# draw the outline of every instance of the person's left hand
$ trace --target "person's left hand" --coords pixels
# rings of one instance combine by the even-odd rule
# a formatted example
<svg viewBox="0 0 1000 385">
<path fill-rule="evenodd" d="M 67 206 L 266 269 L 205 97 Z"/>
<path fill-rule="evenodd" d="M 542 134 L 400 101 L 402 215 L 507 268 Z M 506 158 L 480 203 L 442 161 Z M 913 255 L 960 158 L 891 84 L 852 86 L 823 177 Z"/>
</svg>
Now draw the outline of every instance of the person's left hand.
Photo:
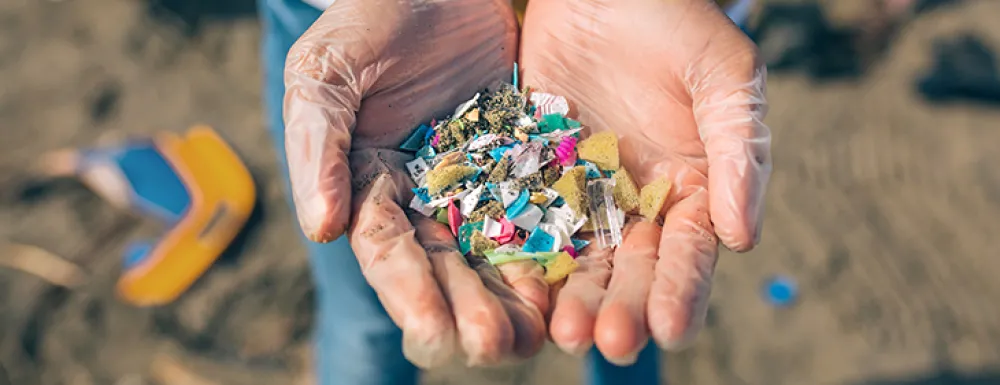
<svg viewBox="0 0 1000 385">
<path fill-rule="evenodd" d="M 674 184 L 666 205 L 664 225 L 641 221 L 627 226 L 623 244 L 614 252 L 587 252 L 578 259 L 582 266 L 554 296 L 549 331 L 556 344 L 569 353 L 585 353 L 594 343 L 611 363 L 630 364 L 651 337 L 663 348 L 679 348 L 689 343 L 704 322 L 712 275 L 718 254 L 718 240 L 734 251 L 748 251 L 759 241 L 763 197 L 771 169 L 769 129 L 761 122 L 766 112 L 764 67 L 757 61 L 755 45 L 709 0 L 537 0 L 530 3 L 525 18 L 520 51 L 524 85 L 540 91 L 565 96 L 589 133 L 612 130 L 620 137 L 621 163 L 642 185 L 664 177 Z"/>
</svg>

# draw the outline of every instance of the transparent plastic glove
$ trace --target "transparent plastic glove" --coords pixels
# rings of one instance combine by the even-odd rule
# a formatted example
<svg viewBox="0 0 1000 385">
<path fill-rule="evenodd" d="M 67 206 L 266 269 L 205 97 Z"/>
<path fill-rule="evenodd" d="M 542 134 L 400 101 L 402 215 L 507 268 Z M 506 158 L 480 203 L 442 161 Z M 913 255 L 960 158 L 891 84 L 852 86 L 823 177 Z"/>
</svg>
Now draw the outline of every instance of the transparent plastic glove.
<svg viewBox="0 0 1000 385">
<path fill-rule="evenodd" d="M 442 117 L 493 81 L 510 78 L 516 53 L 517 27 L 513 11 L 506 0 L 338 0 L 291 49 L 286 65 L 285 122 L 289 170 L 298 217 L 305 233 L 314 241 L 327 242 L 347 233 L 365 276 L 404 335 L 404 355 L 423 368 L 442 364 L 458 349 L 467 355 L 470 364 L 488 364 L 534 354 L 544 341 L 548 289 L 539 266 L 518 265 L 503 267 L 504 278 L 493 266 L 466 262 L 447 227 L 428 219 L 410 215 L 407 209 L 413 184 L 404 171 L 408 156 L 395 150 L 414 127 L 435 117 Z"/>
<path fill-rule="evenodd" d="M 520 58 L 524 86 L 567 97 L 572 103 L 572 112 L 593 132 L 611 130 L 619 134 L 622 163 L 642 185 L 664 177 L 673 183 L 662 225 L 643 221 L 628 226 L 623 243 L 614 254 L 591 251 L 579 259 L 582 266 L 554 296 L 549 332 L 558 346 L 571 353 L 583 353 L 594 343 L 609 360 L 623 365 L 632 362 L 651 335 L 662 348 L 679 348 L 690 342 L 703 323 L 720 239 L 730 250 L 748 251 L 759 241 L 763 197 L 771 169 L 769 129 L 761 122 L 766 112 L 765 70 L 757 60 L 755 45 L 709 0 L 547 0 L 529 2 L 522 32 Z"/>
</svg>

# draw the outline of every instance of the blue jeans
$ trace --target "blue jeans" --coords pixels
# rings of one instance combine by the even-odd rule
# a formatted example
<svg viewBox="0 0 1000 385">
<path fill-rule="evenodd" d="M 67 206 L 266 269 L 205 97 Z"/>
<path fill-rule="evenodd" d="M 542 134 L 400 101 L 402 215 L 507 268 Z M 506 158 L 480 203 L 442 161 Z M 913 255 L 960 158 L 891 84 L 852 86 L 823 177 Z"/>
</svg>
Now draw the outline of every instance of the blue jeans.
<svg viewBox="0 0 1000 385">
<path fill-rule="evenodd" d="M 322 244 L 306 241 L 317 293 L 318 319 L 316 325 L 316 347 L 315 363 L 319 385 L 410 385 L 418 383 L 418 371 L 403 357 L 401 347 L 401 332 L 390 319 L 361 273 L 360 268 L 346 239 L 342 237 L 332 243 Z M 287 166 L 285 155 L 282 109 L 284 92 L 283 69 L 285 58 L 292 44 L 319 16 L 322 12 L 299 0 L 259 0 L 260 15 L 263 23 L 263 39 L 264 97 L 267 119 L 287 185 Z M 595 385 L 612 384 L 619 385 L 640 384 L 645 385 L 658 383 L 658 351 L 651 343 L 633 366 L 624 368 L 616 367 L 605 361 L 595 349 L 588 356 L 588 381 Z"/>
</svg>

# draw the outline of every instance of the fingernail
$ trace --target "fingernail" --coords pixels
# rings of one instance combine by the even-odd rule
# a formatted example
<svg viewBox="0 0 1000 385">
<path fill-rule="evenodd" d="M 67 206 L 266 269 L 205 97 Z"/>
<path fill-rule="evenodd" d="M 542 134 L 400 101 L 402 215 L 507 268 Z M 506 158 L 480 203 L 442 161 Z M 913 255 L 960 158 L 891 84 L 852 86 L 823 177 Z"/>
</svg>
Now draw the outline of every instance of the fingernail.
<svg viewBox="0 0 1000 385">
<path fill-rule="evenodd" d="M 674 352 L 686 349 L 693 345 L 698 333 L 698 328 L 694 328 L 692 333 L 689 329 L 689 332 L 677 339 L 660 342 L 656 343 L 661 349 Z"/>
<path fill-rule="evenodd" d="M 629 366 L 635 363 L 638 359 L 639 351 L 620 357 L 604 357 L 607 361 L 617 366 Z"/>
<path fill-rule="evenodd" d="M 590 350 L 593 346 L 593 341 L 582 341 L 577 343 L 568 343 L 558 344 L 558 347 L 565 353 L 575 357 L 580 358 L 584 357 Z"/>
</svg>

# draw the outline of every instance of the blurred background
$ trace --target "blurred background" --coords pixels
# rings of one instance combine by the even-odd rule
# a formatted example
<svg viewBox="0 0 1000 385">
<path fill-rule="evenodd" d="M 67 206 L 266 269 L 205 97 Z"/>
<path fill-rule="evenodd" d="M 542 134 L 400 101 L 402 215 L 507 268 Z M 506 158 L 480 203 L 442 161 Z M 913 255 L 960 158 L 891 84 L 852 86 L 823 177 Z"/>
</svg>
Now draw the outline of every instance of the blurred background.
<svg viewBox="0 0 1000 385">
<path fill-rule="evenodd" d="M 260 30 L 253 0 L 2 0 L 0 4 L 0 246 L 0 282 L 0 384 L 143 385 L 313 384 L 310 345 L 313 291 L 304 250 L 287 206 L 261 108 Z M 869 0 L 785 1 L 759 1 L 749 27 L 771 67 L 768 94 L 771 107 L 767 120 L 774 133 L 774 166 L 762 245 L 747 255 L 724 253 L 718 265 L 707 327 L 690 350 L 666 355 L 664 381 L 671 384 L 728 385 L 859 385 L 1000 384 L 1000 253 L 993 242 L 1000 233 L 1000 82 L 994 56 L 1000 49 L 1000 0 L 917 1 L 903 12 L 882 12 Z M 246 226 L 218 262 L 179 299 L 165 306 L 144 309 L 122 302 L 114 293 L 125 247 L 134 239 L 156 237 L 163 229 L 157 222 L 113 207 L 75 181 L 41 179 L 29 171 L 40 155 L 52 149 L 108 143 L 161 131 L 181 132 L 200 122 L 214 127 L 242 158 L 258 186 L 258 203 Z M 549 346 L 534 361 L 507 368 L 471 369 L 456 365 L 427 373 L 425 384 L 580 384 L 579 361 Z M 795 284 L 794 303 L 778 307 L 763 287 L 774 277 Z M 62 284 L 52 271 L 80 270 L 77 284 Z"/>
</svg>

